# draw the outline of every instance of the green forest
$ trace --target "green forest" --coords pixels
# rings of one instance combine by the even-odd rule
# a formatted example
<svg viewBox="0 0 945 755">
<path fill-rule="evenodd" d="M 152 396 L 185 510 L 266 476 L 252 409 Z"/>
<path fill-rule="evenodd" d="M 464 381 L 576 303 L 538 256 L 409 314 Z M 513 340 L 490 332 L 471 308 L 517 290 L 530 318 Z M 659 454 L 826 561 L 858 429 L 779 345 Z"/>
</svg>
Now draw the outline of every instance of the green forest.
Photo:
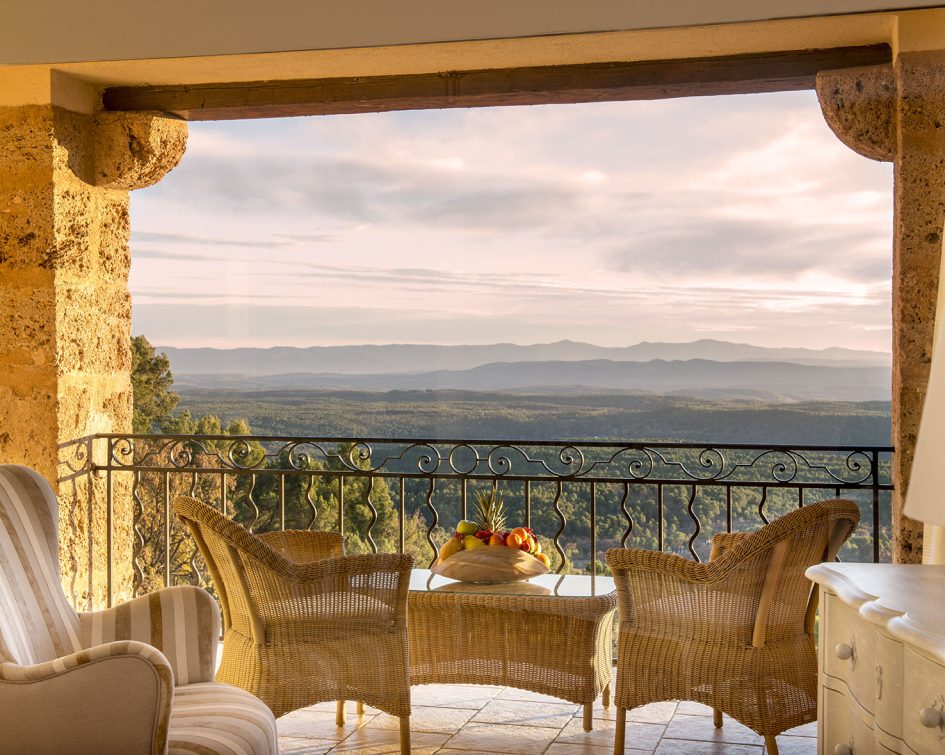
<svg viewBox="0 0 945 755">
<path fill-rule="evenodd" d="M 541 394 L 428 391 L 380 393 L 306 390 L 252 392 L 203 389 L 175 393 L 168 361 L 139 336 L 134 343 L 135 432 L 148 433 L 410 439 L 573 440 L 820 445 L 884 445 L 889 442 L 890 404 L 829 402 L 775 405 L 749 401 L 715 401 L 674 396 L 611 394 Z M 441 545 L 462 515 L 462 481 L 401 478 L 399 474 L 418 470 L 411 457 L 384 466 L 390 477 L 361 476 L 346 469 L 341 459 L 352 459 L 362 470 L 378 463 L 378 458 L 360 458 L 352 443 L 331 444 L 326 454 L 291 460 L 272 443 L 220 441 L 185 444 L 192 462 L 178 474 L 142 473 L 135 491 L 142 504 L 136 526 L 139 534 L 138 579 L 140 590 L 160 586 L 168 569 L 173 581 L 208 582 L 186 533 L 172 521 L 165 564 L 164 495 L 191 494 L 223 509 L 256 532 L 279 527 L 345 530 L 347 552 L 406 550 L 424 567 L 436 556 L 429 540 Z M 607 548 L 622 545 L 662 549 L 691 558 L 690 546 L 701 559 L 707 558 L 712 534 L 726 529 L 729 509 L 733 529 L 753 529 L 760 525 L 759 506 L 769 520 L 798 506 L 797 490 L 746 486 L 729 489 L 719 485 L 631 485 L 600 483 L 541 481 L 526 483 L 500 480 L 497 486 L 515 524 L 529 522 L 543 540 L 555 567 L 565 571 L 606 573 L 603 556 Z M 873 560 L 871 492 L 855 491 L 865 520 L 843 553 L 850 560 Z M 213 467 L 213 454 L 227 455 L 235 449 L 256 474 L 201 473 L 199 469 Z M 881 492 L 880 556 L 888 558 L 889 493 Z M 468 501 L 493 481 L 471 479 L 466 484 Z M 805 503 L 835 495 L 834 489 L 805 490 Z M 592 507 L 595 513 L 596 566 L 592 558 Z M 135 452 L 147 453 L 149 440 L 140 439 Z M 397 447 L 373 443 L 375 455 Z M 555 452 L 533 446 L 528 452 L 538 456 Z M 826 456 L 813 458 L 813 463 L 836 464 Z M 880 477 L 888 477 L 888 459 L 882 463 Z M 559 532 L 560 552 L 553 547 L 552 537 Z M 158 464 L 175 470 L 169 457 Z M 804 481 L 806 472 L 801 468 L 795 480 Z"/>
</svg>

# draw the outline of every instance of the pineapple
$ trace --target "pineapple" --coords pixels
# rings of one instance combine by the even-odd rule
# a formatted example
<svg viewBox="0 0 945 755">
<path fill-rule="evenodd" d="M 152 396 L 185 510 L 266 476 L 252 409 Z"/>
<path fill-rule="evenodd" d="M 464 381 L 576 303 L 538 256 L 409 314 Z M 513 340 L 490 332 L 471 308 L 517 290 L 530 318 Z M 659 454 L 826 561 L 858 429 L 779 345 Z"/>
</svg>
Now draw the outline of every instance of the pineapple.
<svg viewBox="0 0 945 755">
<path fill-rule="evenodd" d="M 488 492 L 482 491 L 477 492 L 476 509 L 476 521 L 480 529 L 493 532 L 504 532 L 506 521 L 504 507 L 504 503 L 496 491 L 492 490 Z"/>
</svg>

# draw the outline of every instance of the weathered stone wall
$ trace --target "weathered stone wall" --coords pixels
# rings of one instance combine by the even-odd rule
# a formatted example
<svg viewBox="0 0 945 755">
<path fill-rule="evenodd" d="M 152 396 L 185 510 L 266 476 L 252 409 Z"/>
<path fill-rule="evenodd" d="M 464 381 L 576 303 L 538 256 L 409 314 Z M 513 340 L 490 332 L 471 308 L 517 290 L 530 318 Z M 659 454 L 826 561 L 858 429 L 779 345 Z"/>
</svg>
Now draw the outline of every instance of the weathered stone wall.
<svg viewBox="0 0 945 755">
<path fill-rule="evenodd" d="M 897 152 L 895 164 L 895 202 L 893 268 L 893 440 L 896 447 L 895 468 L 896 495 L 894 499 L 895 549 L 898 562 L 918 563 L 922 557 L 922 524 L 904 516 L 902 509 L 907 491 L 931 361 L 945 217 L 945 52 L 912 52 L 900 54 L 896 63 L 897 93 Z"/>
<path fill-rule="evenodd" d="M 77 605 L 103 602 L 106 582 L 107 505 L 104 479 L 68 473 L 83 446 L 60 448 L 95 433 L 131 431 L 130 342 L 131 304 L 127 283 L 130 268 L 128 190 L 155 182 L 181 159 L 186 138 L 186 124 L 146 115 L 84 115 L 47 105 L 16 108 L 0 108 L 0 414 L 0 461 L 32 465 L 57 487 L 60 499 L 60 551 L 63 581 Z M 127 480 L 114 480 L 114 590 L 117 595 L 128 593 L 131 573 L 131 498 Z"/>
<path fill-rule="evenodd" d="M 895 161 L 892 300 L 893 364 L 892 387 L 892 437 L 896 452 L 893 463 L 894 496 L 893 501 L 894 559 L 901 563 L 919 563 L 922 559 L 923 525 L 905 516 L 903 512 L 931 363 L 945 218 L 945 51 L 926 52 L 901 52 L 892 66 L 829 72 L 818 76 L 817 91 L 826 120 L 842 142 L 869 158 Z"/>
</svg>

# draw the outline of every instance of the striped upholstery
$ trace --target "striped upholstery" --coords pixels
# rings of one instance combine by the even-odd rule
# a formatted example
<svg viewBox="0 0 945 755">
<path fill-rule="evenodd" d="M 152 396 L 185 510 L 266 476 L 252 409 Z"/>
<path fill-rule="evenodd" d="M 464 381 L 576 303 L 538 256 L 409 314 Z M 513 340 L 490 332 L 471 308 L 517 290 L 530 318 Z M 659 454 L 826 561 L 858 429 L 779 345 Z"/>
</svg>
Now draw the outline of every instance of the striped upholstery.
<svg viewBox="0 0 945 755">
<path fill-rule="evenodd" d="M 128 737 L 151 739 L 153 752 L 187 753 L 218 753 L 222 755 L 268 755 L 278 752 L 274 715 L 261 701 L 240 689 L 212 682 L 221 623 L 218 606 L 208 592 L 189 586 L 168 588 L 108 610 L 77 615 L 67 601 L 59 581 L 57 529 L 58 507 L 54 492 L 40 475 L 24 467 L 0 464 L 0 700 L 9 701 L 0 706 L 0 751 L 34 752 L 39 730 L 44 732 L 40 752 L 101 751 L 102 724 L 85 724 L 85 717 L 70 718 L 69 697 L 53 708 L 54 720 L 42 703 L 48 691 L 61 693 L 67 676 L 76 687 L 68 692 L 98 717 L 117 718 L 107 729 L 109 752 L 128 752 Z M 113 697 L 124 694 L 128 680 L 126 659 L 143 657 L 155 671 L 154 699 L 139 693 L 125 705 L 116 706 Z M 138 701 L 136 716 L 128 713 Z"/>
<path fill-rule="evenodd" d="M 109 657 L 127 655 L 141 656 L 150 662 L 159 670 L 159 675 L 165 677 L 169 686 L 171 681 L 171 672 L 168 662 L 160 652 L 151 646 L 136 641 L 120 641 L 101 645 L 66 656 L 42 663 L 28 666 L 9 662 L 0 664 L 0 681 L 36 681 L 70 669 Z"/>
<path fill-rule="evenodd" d="M 80 614 L 80 623 L 82 646 L 88 647 L 118 640 L 135 640 L 146 643 L 163 652 L 173 669 L 175 682 L 177 686 L 213 680 L 221 625 L 219 609 L 215 600 L 204 590 L 191 586 L 176 586 L 145 595 L 107 610 Z"/>
<path fill-rule="evenodd" d="M 170 754 L 187 753 L 218 753 L 222 755 L 247 755 L 278 752 L 275 721 L 270 710 L 257 698 L 247 692 L 229 685 L 212 682 L 204 682 L 177 688 L 169 727 L 169 750 Z"/>
<path fill-rule="evenodd" d="M 58 508 L 55 495 L 47 482 L 37 473 L 27 468 L 13 465 L 0 465 L 0 660 L 29 665 L 37 664 L 74 653 L 81 649 L 78 617 L 66 598 L 59 580 L 58 543 Z"/>
</svg>

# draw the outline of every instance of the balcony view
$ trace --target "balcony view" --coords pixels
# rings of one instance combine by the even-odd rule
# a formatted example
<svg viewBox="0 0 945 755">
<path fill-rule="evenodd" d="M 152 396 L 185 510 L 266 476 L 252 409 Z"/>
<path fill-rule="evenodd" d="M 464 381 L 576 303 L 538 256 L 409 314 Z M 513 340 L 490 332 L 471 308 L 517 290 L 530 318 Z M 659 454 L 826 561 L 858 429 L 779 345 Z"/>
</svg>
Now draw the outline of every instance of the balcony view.
<svg viewBox="0 0 945 755">
<path fill-rule="evenodd" d="M 403 10 L 420 24 L 401 29 L 387 8 L 347 28 L 352 9 L 298 8 L 298 25 L 280 8 L 267 20 L 241 0 L 242 13 L 221 27 L 193 7 L 192 39 L 149 13 L 153 27 L 130 48 L 123 38 L 44 51 L 10 40 L 0 59 L 0 163 L 0 438 L 0 724 L 12 752 L 329 753 L 755 754 L 935 753 L 945 732 L 945 637 L 941 634 L 945 512 L 936 501 L 945 393 L 936 320 L 945 209 L 940 93 L 945 91 L 943 9 L 790 10 L 763 19 L 750 9 L 622 10 L 604 0 L 600 18 L 562 3 L 550 18 L 464 15 Z"/>
</svg>

